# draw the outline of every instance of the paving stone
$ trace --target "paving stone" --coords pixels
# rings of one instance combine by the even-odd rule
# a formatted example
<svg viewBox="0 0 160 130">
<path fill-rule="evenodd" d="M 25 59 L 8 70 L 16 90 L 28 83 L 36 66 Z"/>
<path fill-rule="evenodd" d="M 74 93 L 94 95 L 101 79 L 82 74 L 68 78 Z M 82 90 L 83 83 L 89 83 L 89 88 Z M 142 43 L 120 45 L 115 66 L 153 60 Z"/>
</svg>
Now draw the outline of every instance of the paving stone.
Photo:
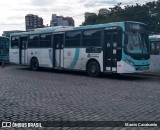
<svg viewBox="0 0 160 130">
<path fill-rule="evenodd" d="M 4 68 L 5 69 L 0 68 L 0 120 L 7 121 L 75 121 L 160 121 L 160 77 L 144 76 L 140 76 L 134 75 L 123 77 L 119 77 L 111 75 L 103 75 L 98 78 L 94 78 L 88 77 L 85 73 L 60 71 L 56 72 L 50 70 L 32 71 L 27 68 L 19 66 L 8 66 Z M 142 129 L 154 130 L 159 128 L 136 128 L 130 127 L 120 128 L 93 128 L 91 129 L 100 130 L 119 130 L 117 129 L 124 130 L 137 130 Z M 44 128 L 51 130 L 65 129 L 63 130 L 71 129 L 76 129 L 74 128 Z M 87 130 L 91 128 L 76 128 L 77 129 Z"/>
</svg>

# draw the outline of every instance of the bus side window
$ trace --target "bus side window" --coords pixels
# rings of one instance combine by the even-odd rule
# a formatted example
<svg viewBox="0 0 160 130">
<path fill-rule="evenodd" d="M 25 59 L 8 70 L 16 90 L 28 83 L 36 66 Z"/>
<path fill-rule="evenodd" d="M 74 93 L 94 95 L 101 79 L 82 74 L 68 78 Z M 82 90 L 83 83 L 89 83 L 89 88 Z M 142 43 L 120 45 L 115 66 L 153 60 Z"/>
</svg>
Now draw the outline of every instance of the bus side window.
<svg viewBox="0 0 160 130">
<path fill-rule="evenodd" d="M 156 44 L 156 54 L 159 55 L 160 53 L 160 43 L 158 41 Z"/>
<path fill-rule="evenodd" d="M 22 41 L 22 49 L 27 49 L 28 47 L 28 43 L 27 45 L 28 41 Z"/>
<path fill-rule="evenodd" d="M 52 45 L 51 40 L 52 42 L 52 35 L 50 34 L 41 34 L 40 37 L 40 47 L 45 48 L 50 48 Z"/>
<path fill-rule="evenodd" d="M 113 41 L 113 49 L 116 49 L 117 51 L 117 55 L 116 56 L 118 61 L 120 61 L 122 57 L 122 31 L 120 30 L 114 30 L 113 35 L 112 33 L 113 37 L 112 35 L 113 39 L 112 37 Z"/>
<path fill-rule="evenodd" d="M 81 31 L 73 31 L 71 32 L 67 32 L 65 36 L 65 47 L 80 47 L 81 41 Z"/>
<path fill-rule="evenodd" d="M 28 48 L 38 48 L 39 46 L 39 35 L 30 35 L 29 37 Z"/>
<path fill-rule="evenodd" d="M 102 33 L 100 29 L 96 29 L 98 30 L 88 30 L 84 31 L 82 37 L 83 35 L 82 42 L 82 46 L 85 47 L 89 47 L 91 46 L 94 47 L 92 46 L 96 47 L 100 47 L 101 45 L 101 33 Z"/>
<path fill-rule="evenodd" d="M 19 46 L 19 37 L 12 37 L 11 40 L 11 48 L 18 48 Z"/>
<path fill-rule="evenodd" d="M 150 43 L 150 49 L 151 47 L 150 52 L 151 53 L 149 54 L 154 55 L 155 51 L 155 43 L 153 42 Z"/>
<path fill-rule="evenodd" d="M 57 49 L 62 49 L 63 47 L 64 39 L 62 34 L 58 34 L 54 35 L 54 47 Z"/>
<path fill-rule="evenodd" d="M 158 42 L 150 42 L 150 54 L 153 55 L 159 55 L 160 53 L 160 43 Z"/>
</svg>

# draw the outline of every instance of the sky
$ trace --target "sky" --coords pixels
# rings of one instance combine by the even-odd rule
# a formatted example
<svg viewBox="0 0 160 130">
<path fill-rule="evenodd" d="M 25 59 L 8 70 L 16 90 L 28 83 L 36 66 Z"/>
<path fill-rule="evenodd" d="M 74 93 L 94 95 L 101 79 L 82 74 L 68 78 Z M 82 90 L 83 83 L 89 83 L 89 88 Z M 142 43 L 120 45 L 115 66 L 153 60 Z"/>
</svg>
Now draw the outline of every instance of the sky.
<svg viewBox="0 0 160 130">
<path fill-rule="evenodd" d="M 25 30 L 25 15 L 29 14 L 33 14 L 38 15 L 38 16 L 43 18 L 44 22 L 44 25 L 50 25 L 51 15 L 54 14 L 73 17 L 75 21 L 75 25 L 77 26 L 81 25 L 84 20 L 84 13 L 87 12 L 93 12 L 98 13 L 99 8 L 108 8 L 112 7 L 116 5 L 120 2 L 124 5 L 131 5 L 137 3 L 143 3 L 148 2 L 154 0 L 1 0 L 0 3 L 0 36 L 4 31 L 13 30 Z"/>
</svg>

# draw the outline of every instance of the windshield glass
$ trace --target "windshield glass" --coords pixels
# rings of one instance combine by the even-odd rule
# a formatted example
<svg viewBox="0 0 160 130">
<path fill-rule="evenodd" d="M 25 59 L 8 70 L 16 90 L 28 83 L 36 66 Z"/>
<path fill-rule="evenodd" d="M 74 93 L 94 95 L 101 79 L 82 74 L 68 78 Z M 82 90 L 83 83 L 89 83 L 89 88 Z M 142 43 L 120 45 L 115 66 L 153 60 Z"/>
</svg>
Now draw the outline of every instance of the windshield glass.
<svg viewBox="0 0 160 130">
<path fill-rule="evenodd" d="M 0 41 L 0 54 L 7 54 L 9 51 L 9 46 L 7 41 Z"/>
<path fill-rule="evenodd" d="M 129 31 L 131 32 L 127 32 L 126 35 L 126 43 L 127 41 L 126 46 L 126 50 L 128 53 L 139 54 L 148 54 L 147 45 L 148 40 L 147 39 L 147 35 L 145 33 L 141 33 L 136 31 Z"/>
</svg>

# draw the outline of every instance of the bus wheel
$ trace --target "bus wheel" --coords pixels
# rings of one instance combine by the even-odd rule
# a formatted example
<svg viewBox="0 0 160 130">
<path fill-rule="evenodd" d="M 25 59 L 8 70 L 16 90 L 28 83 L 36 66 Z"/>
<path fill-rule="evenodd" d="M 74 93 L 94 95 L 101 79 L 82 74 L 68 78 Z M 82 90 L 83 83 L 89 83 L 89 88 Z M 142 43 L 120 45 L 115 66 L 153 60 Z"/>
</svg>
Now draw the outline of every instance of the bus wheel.
<svg viewBox="0 0 160 130">
<path fill-rule="evenodd" d="M 35 71 L 37 71 L 39 68 L 39 63 L 37 59 L 38 58 L 34 58 L 31 60 L 30 67 L 31 69 Z"/>
<path fill-rule="evenodd" d="M 95 77 L 99 76 L 100 72 L 100 68 L 98 62 L 94 61 L 92 61 L 88 63 L 87 66 L 87 72 L 89 76 Z"/>
</svg>

